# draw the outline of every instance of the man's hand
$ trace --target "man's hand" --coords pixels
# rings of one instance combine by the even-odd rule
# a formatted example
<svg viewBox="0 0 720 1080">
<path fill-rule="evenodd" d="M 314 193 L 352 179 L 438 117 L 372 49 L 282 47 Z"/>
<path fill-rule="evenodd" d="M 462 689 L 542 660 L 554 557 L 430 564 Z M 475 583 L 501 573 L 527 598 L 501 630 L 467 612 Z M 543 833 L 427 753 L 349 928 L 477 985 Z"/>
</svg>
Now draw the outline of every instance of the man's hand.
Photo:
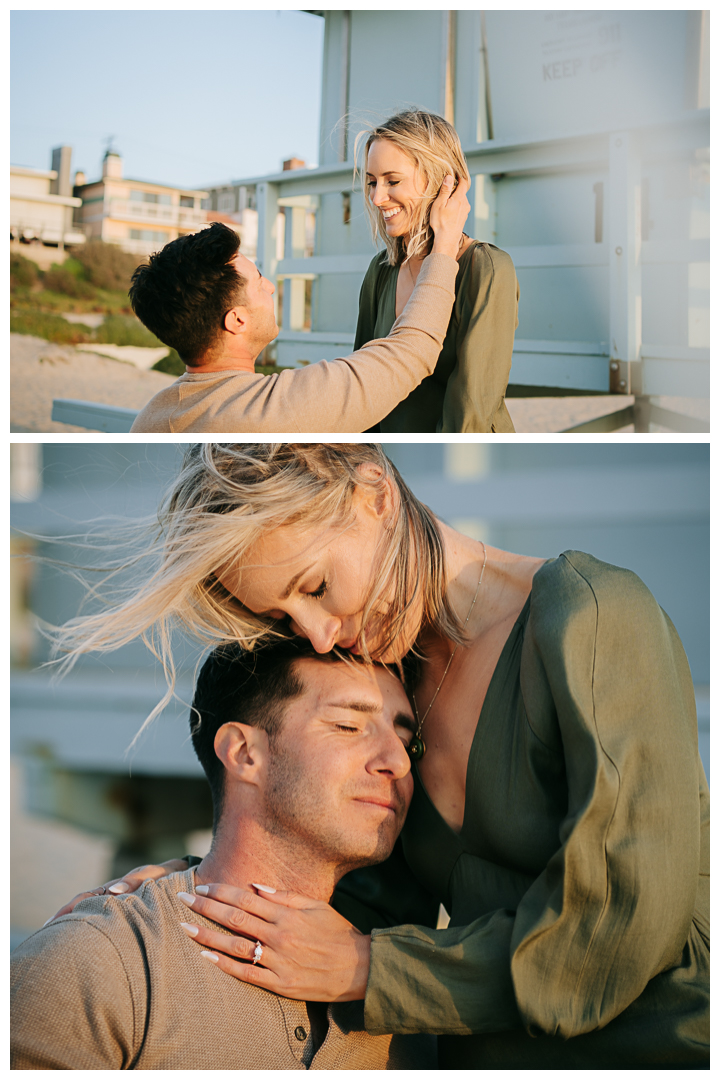
<svg viewBox="0 0 720 1080">
<path fill-rule="evenodd" d="M 464 225 L 470 210 L 470 204 L 467 198 L 470 182 L 461 178 L 453 192 L 454 177 L 449 173 L 445 178 L 431 209 L 429 222 L 434 234 L 432 252 L 447 254 L 454 258 L 457 257 L 462 237 Z"/>
</svg>

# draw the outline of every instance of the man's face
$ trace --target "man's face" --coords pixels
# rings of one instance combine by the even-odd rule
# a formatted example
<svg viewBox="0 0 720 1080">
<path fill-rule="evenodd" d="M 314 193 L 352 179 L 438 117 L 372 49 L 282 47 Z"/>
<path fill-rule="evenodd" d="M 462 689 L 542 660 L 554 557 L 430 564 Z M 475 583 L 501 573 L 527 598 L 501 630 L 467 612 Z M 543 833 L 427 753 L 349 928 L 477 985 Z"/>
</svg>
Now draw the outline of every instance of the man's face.
<svg viewBox="0 0 720 1080">
<path fill-rule="evenodd" d="M 389 856 L 405 819 L 413 785 L 407 748 L 416 725 L 400 680 L 379 666 L 363 668 L 302 658 L 294 668 L 306 687 L 302 695 L 288 703 L 280 732 L 271 745 L 266 790 L 267 832 L 283 840 L 298 857 L 315 857 L 339 869 L 338 879 L 352 868 L 382 861 Z"/>
<path fill-rule="evenodd" d="M 246 280 L 244 306 L 250 315 L 252 323 L 251 330 L 253 338 L 262 348 L 276 337 L 279 332 L 275 316 L 274 298 L 275 286 L 261 275 L 257 267 L 243 255 L 239 254 L 231 261 L 238 273 Z"/>
</svg>

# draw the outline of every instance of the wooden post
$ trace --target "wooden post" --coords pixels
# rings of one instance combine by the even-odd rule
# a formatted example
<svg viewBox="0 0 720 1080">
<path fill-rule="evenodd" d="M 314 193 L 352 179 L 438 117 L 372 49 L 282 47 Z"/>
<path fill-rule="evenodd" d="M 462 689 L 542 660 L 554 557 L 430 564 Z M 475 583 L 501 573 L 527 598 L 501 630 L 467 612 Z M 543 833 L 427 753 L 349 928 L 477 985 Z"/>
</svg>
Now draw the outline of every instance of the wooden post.
<svg viewBox="0 0 720 1080">
<path fill-rule="evenodd" d="M 640 356 L 642 325 L 641 267 L 640 262 L 641 234 L 641 188 L 639 156 L 630 132 L 617 132 L 610 135 L 609 156 L 609 176 L 607 208 L 607 231 L 609 250 L 610 391 L 614 393 L 642 395 L 642 372 Z M 641 422 L 646 410 L 639 411 L 637 420 Z"/>
</svg>

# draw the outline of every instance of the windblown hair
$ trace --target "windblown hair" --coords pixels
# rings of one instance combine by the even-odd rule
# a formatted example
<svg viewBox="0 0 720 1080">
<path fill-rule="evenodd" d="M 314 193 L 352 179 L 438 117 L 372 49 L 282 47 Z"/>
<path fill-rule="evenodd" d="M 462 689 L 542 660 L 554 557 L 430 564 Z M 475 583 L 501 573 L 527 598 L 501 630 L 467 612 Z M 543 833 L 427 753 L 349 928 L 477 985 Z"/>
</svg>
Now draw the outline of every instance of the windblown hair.
<svg viewBox="0 0 720 1080">
<path fill-rule="evenodd" d="M 179 237 L 151 256 L 148 263 L 138 267 L 133 275 L 129 294 L 133 309 L 141 322 L 165 344 L 176 350 L 184 362 L 195 365 L 210 361 L 219 343 L 226 313 L 235 306 L 244 303 L 246 279 L 238 273 L 231 261 L 238 253 L 240 241 L 237 233 L 224 224 L 215 222 L 199 232 Z"/>
<path fill-rule="evenodd" d="M 114 601 L 105 611 L 71 620 L 56 631 L 54 654 L 66 653 L 61 667 L 68 669 L 85 652 L 114 650 L 139 636 L 164 665 L 169 690 L 148 721 L 164 707 L 174 692 L 175 672 L 171 644 L 172 630 L 177 629 L 209 646 L 235 641 L 250 651 L 271 638 L 290 636 L 286 623 L 251 613 L 218 579 L 218 571 L 237 574 L 240 584 L 251 547 L 271 530 L 301 522 L 307 529 L 323 525 L 329 539 L 353 525 L 352 497 L 359 484 L 375 489 L 381 497 L 392 492 L 394 520 L 383 534 L 366 592 L 358 643 L 363 659 L 370 661 L 365 632 L 374 615 L 380 623 L 380 641 L 373 646 L 377 656 L 388 650 L 403 630 L 410 606 L 421 598 L 424 625 L 458 644 L 466 641 L 459 621 L 447 603 L 443 542 L 434 515 L 412 494 L 380 447 L 375 444 L 200 443 L 187 449 L 181 470 L 158 508 L 158 526 L 141 552 L 113 573 L 134 570 L 139 578 L 126 597 Z M 358 471 L 367 464 L 378 466 L 376 479 Z"/>
<path fill-rule="evenodd" d="M 357 162 L 359 142 L 365 137 L 362 170 L 362 180 L 366 210 L 369 216 L 374 242 L 380 237 L 387 248 L 389 264 L 393 266 L 417 255 L 424 257 L 432 250 L 433 236 L 429 221 L 432 205 L 440 190 L 445 176 L 452 172 L 456 180 L 463 179 L 469 180 L 469 174 L 459 137 L 453 126 L 440 116 L 417 109 L 411 109 L 397 114 L 375 128 L 359 133 L 355 142 L 355 157 Z M 373 204 L 369 195 L 367 178 L 369 150 L 373 143 L 381 139 L 392 143 L 409 156 L 427 183 L 425 191 L 414 210 L 409 235 L 395 238 L 388 236 L 382 214 Z"/>
<path fill-rule="evenodd" d="M 215 752 L 214 744 L 217 733 L 225 723 L 235 722 L 257 727 L 266 732 L 272 748 L 280 733 L 287 703 L 303 693 L 304 685 L 295 665 L 299 659 L 309 658 L 338 663 L 338 656 L 331 654 L 317 655 L 308 640 L 296 638 L 269 642 L 264 648 L 248 651 L 235 642 L 217 647 L 206 659 L 197 678 L 190 716 L 191 737 L 196 754 L 204 770 L 212 792 L 215 831 L 222 815 L 225 768 Z"/>
</svg>

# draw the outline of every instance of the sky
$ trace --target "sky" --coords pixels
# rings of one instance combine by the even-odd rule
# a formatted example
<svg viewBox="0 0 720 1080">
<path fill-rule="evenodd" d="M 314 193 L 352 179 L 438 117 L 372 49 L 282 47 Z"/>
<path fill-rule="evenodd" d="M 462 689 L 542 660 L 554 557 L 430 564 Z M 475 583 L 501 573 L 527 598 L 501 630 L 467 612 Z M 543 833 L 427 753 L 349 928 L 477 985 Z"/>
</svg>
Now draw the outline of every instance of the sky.
<svg viewBox="0 0 720 1080">
<path fill-rule="evenodd" d="M 284 159 L 294 156 L 317 165 L 324 19 L 301 11 L 185 10 L 149 11 L 29 10 L 11 12 L 11 163 L 41 169 L 50 168 L 51 148 L 64 144 L 73 147 L 72 170 L 83 169 L 89 181 L 100 176 L 102 159 L 109 144 L 123 156 L 125 176 L 191 188 L 280 171 Z"/>
</svg>

